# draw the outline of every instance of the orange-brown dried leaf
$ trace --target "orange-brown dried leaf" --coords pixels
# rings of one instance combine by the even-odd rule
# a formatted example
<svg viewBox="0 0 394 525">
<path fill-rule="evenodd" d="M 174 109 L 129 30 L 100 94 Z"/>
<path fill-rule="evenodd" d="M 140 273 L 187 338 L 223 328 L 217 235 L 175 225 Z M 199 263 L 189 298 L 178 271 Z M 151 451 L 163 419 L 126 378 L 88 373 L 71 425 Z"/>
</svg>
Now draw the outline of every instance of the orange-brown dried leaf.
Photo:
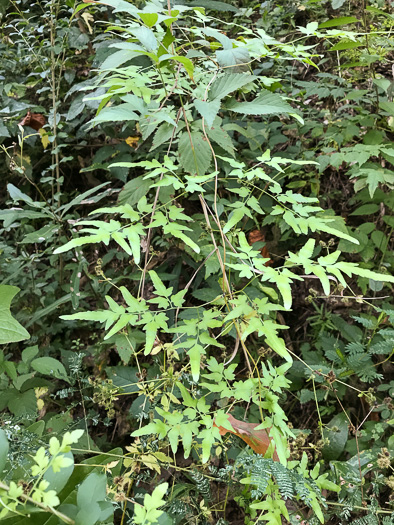
<svg viewBox="0 0 394 525">
<path fill-rule="evenodd" d="M 220 435 L 224 435 L 229 432 L 236 435 L 251 447 L 256 453 L 264 455 L 273 440 L 270 437 L 268 433 L 269 429 L 265 430 L 266 429 L 255 430 L 255 428 L 260 425 L 256 423 L 248 423 L 235 419 L 230 413 L 227 418 L 234 430 L 234 431 L 223 428 L 225 427 L 215 425 L 219 430 Z M 279 458 L 275 449 L 273 456 L 273 461 L 279 461 Z"/>
<path fill-rule="evenodd" d="M 256 242 L 265 242 L 265 237 L 264 233 L 260 230 L 256 230 L 258 229 L 251 231 L 248 236 L 248 241 L 250 246 Z"/>
<path fill-rule="evenodd" d="M 31 114 L 30 109 L 27 114 L 19 123 L 19 125 L 24 126 L 28 126 L 37 131 L 39 131 L 46 123 L 46 119 L 43 114 L 36 113 L 32 113 Z"/>
<path fill-rule="evenodd" d="M 257 242 L 265 242 L 265 237 L 264 233 L 260 230 L 255 230 L 251 231 L 248 236 L 248 241 L 250 246 L 251 245 Z M 270 266 L 273 262 L 270 258 L 270 255 L 267 246 L 264 246 L 261 250 L 260 252 L 263 258 L 267 258 L 270 259 L 270 260 L 265 263 L 265 266 Z"/>
</svg>

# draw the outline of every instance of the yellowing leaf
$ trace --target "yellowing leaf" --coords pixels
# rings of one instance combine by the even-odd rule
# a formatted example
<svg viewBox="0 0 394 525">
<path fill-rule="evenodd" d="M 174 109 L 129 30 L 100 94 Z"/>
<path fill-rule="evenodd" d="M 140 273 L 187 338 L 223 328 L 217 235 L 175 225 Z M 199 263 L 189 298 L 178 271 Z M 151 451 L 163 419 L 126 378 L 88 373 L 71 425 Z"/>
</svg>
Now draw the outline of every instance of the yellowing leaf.
<svg viewBox="0 0 394 525">
<path fill-rule="evenodd" d="M 44 149 L 45 149 L 48 147 L 49 143 L 49 136 L 45 129 L 44 128 L 40 128 L 39 131 L 39 133 L 41 137 L 41 141 Z"/>
<path fill-rule="evenodd" d="M 148 454 L 150 455 L 142 455 L 138 458 L 142 463 L 150 469 L 156 470 L 155 471 L 159 474 L 161 473 L 161 469 L 159 464 L 157 460 L 154 455 Z"/>
<path fill-rule="evenodd" d="M 126 144 L 133 148 L 137 148 L 139 140 L 140 140 L 140 136 L 130 136 L 125 139 Z"/>
<path fill-rule="evenodd" d="M 93 22 L 94 20 L 94 19 L 93 15 L 86 11 L 80 16 L 84 19 L 84 20 L 90 34 L 94 33 L 93 32 L 93 30 L 90 24 L 90 22 Z"/>
</svg>

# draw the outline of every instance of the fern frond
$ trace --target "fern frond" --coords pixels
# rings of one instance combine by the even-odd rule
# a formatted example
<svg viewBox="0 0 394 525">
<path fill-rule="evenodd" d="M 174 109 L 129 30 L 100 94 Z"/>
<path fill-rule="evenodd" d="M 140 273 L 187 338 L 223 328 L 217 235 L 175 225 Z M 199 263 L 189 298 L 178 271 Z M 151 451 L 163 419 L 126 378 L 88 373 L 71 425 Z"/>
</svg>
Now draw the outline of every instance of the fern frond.
<svg viewBox="0 0 394 525">
<path fill-rule="evenodd" d="M 211 498 L 211 492 L 210 483 L 208 479 L 200 472 L 196 470 L 192 470 L 189 474 L 190 479 L 194 482 L 198 493 L 208 502 Z"/>
<path fill-rule="evenodd" d="M 357 520 L 352 521 L 350 525 L 379 525 L 379 521 L 376 516 L 376 515 L 371 513 L 361 518 L 355 519 Z"/>
</svg>

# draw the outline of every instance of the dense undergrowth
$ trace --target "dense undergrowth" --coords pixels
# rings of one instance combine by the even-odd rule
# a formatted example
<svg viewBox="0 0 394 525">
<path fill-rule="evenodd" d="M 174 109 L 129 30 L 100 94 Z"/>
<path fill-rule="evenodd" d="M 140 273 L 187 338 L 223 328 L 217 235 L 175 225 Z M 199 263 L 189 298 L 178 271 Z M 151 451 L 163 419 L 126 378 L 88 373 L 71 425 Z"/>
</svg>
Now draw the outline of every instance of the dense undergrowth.
<svg viewBox="0 0 394 525">
<path fill-rule="evenodd" d="M 0 520 L 7 525 L 108 524 L 318 524 L 388 525 L 393 523 L 394 390 L 393 267 L 394 151 L 393 2 L 324 0 L 248 2 L 186 1 L 179 3 L 108 0 L 101 2 L 3 0 L 0 4 L 2 30 L 0 68 L 0 139 L 1 143 L 0 338 Z"/>
</svg>

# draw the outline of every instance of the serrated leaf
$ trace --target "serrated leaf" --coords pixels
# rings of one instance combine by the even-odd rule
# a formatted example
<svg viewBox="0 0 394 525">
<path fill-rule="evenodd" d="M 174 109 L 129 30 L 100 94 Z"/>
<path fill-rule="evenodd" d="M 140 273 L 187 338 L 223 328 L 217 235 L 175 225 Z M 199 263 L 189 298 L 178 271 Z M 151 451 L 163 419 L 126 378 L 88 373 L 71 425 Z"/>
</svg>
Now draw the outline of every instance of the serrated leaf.
<svg viewBox="0 0 394 525">
<path fill-rule="evenodd" d="M 248 64 L 250 60 L 250 56 L 247 48 L 245 47 L 230 48 L 232 49 L 218 50 L 216 53 L 216 57 L 219 64 L 222 67 L 240 66 Z"/>
<path fill-rule="evenodd" d="M 238 13 L 238 9 L 234 6 L 228 3 L 216 0 L 194 0 L 187 5 L 195 7 L 201 7 L 207 9 L 224 12 L 229 12 Z"/>
<path fill-rule="evenodd" d="M 268 91 L 264 91 L 251 102 L 241 102 L 231 101 L 226 107 L 233 112 L 250 115 L 264 115 L 275 114 L 294 113 L 294 109 L 286 102 L 282 98 L 280 95 Z"/>
<path fill-rule="evenodd" d="M 108 244 L 110 237 L 109 233 L 105 232 L 101 232 L 100 234 L 95 234 L 90 236 L 86 236 L 75 238 L 70 241 L 64 245 L 54 250 L 53 254 L 58 254 L 63 253 L 73 248 L 85 245 L 86 244 L 96 243 L 103 242 L 106 244 Z"/>
<path fill-rule="evenodd" d="M 197 132 L 192 132 L 189 138 L 189 134 L 185 132 L 180 137 L 178 146 L 179 158 L 181 164 L 185 171 L 192 174 L 204 175 L 207 171 L 211 163 L 212 154 L 209 146 L 206 140 L 204 140 L 203 135 Z"/>
<path fill-rule="evenodd" d="M 387 282 L 394 283 L 394 276 L 389 275 L 387 274 L 383 274 L 359 267 L 355 265 L 351 265 L 351 263 L 347 263 L 352 266 L 351 270 L 350 270 L 353 274 L 357 275 L 371 279 L 375 281 Z M 340 263 L 343 264 L 347 264 L 345 263 Z"/>
<path fill-rule="evenodd" d="M 318 277 L 322 285 L 324 293 L 328 296 L 330 293 L 330 283 L 325 271 L 324 270 L 321 266 L 314 265 L 312 268 L 312 272 Z"/>
<path fill-rule="evenodd" d="M 90 126 L 94 126 L 99 123 L 105 122 L 128 121 L 134 121 L 139 120 L 139 116 L 134 111 L 134 105 L 129 103 L 125 103 L 112 107 L 107 107 L 101 110 L 101 112 L 91 121 Z"/>
<path fill-rule="evenodd" d="M 119 194 L 118 201 L 121 204 L 129 204 L 132 206 L 138 203 L 141 198 L 147 194 L 150 188 L 151 183 L 150 179 L 144 180 L 144 176 L 139 176 L 127 182 Z"/>
<path fill-rule="evenodd" d="M 301 263 L 305 261 L 305 260 L 309 260 L 312 257 L 315 246 L 315 240 L 313 239 L 309 239 L 305 245 L 300 250 L 298 254 L 299 259 L 300 257 Z"/>
<path fill-rule="evenodd" d="M 329 47 L 329 51 L 338 51 L 352 49 L 366 45 L 362 42 L 356 42 L 349 40 L 341 40 L 341 41 L 330 48 Z"/>
<path fill-rule="evenodd" d="M 215 119 L 215 118 L 219 111 L 220 107 L 220 100 L 218 99 L 208 102 L 197 99 L 193 102 L 197 110 L 204 119 L 207 124 L 208 128 L 211 128 Z"/>
<path fill-rule="evenodd" d="M 242 220 L 245 215 L 251 216 L 249 211 L 246 207 L 242 206 L 243 207 L 237 208 L 232 212 L 231 213 L 228 221 L 224 227 L 223 228 L 223 233 L 226 233 L 230 231 L 238 222 Z"/>
<path fill-rule="evenodd" d="M 231 138 L 225 130 L 221 127 L 219 123 L 218 124 L 219 119 L 215 119 L 212 128 L 207 129 L 207 134 L 209 139 L 214 142 L 218 145 L 225 151 L 233 156 L 235 155 L 233 142 Z"/>
<path fill-rule="evenodd" d="M 197 253 L 200 253 L 200 247 L 186 235 L 182 232 L 182 229 L 186 229 L 175 223 L 173 222 L 166 225 L 165 225 L 163 229 L 164 233 L 169 233 L 178 238 L 181 240 L 192 249 Z"/>
<path fill-rule="evenodd" d="M 229 74 L 226 74 L 216 79 L 212 84 L 209 90 L 209 99 L 211 100 L 224 98 L 225 96 L 250 83 L 255 81 L 257 79 L 253 75 L 241 73 L 233 73 Z"/>
<path fill-rule="evenodd" d="M 140 42 L 149 52 L 157 52 L 158 46 L 159 45 L 154 33 L 150 28 L 141 26 L 141 27 L 134 29 L 130 31 Z"/>
<path fill-rule="evenodd" d="M 340 25 L 345 25 L 358 22 L 360 21 L 356 18 L 351 16 L 352 17 L 341 17 L 329 20 L 321 24 L 318 25 L 319 29 L 324 28 L 342 26 Z"/>
<path fill-rule="evenodd" d="M 193 80 L 194 67 L 193 63 L 189 58 L 182 56 L 172 56 L 168 59 L 181 63 L 183 65 L 190 78 Z"/>
<path fill-rule="evenodd" d="M 174 133 L 174 126 L 169 123 L 165 122 L 159 126 L 155 133 L 150 151 L 152 151 L 164 143 L 170 140 L 171 137 Z M 180 127 L 180 124 L 177 125 L 177 131 Z"/>
</svg>

